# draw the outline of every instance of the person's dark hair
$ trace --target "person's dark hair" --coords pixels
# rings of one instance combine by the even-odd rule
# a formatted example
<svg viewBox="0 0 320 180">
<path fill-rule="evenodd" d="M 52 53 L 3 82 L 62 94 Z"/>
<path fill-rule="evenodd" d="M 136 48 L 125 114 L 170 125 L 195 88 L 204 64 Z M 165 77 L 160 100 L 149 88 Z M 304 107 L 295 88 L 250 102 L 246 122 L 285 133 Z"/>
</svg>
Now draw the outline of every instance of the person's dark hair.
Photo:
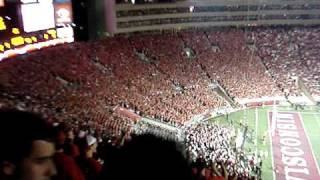
<svg viewBox="0 0 320 180">
<path fill-rule="evenodd" d="M 0 140 L 1 144 L 0 153 L 0 163 L 7 161 L 12 163 L 17 164 L 31 153 L 33 141 L 38 140 L 42 140 L 51 141 L 53 137 L 52 126 L 45 121 L 41 116 L 33 113 L 27 112 L 11 109 L 0 109 Z"/>
<path fill-rule="evenodd" d="M 103 179 L 114 180 L 118 180 L 137 179 L 142 180 L 147 179 L 160 180 L 176 180 L 178 179 L 189 180 L 193 179 L 191 168 L 188 162 L 181 152 L 177 148 L 177 144 L 172 141 L 168 141 L 161 138 L 150 135 L 143 135 L 139 136 L 133 137 L 131 141 L 124 145 L 116 155 L 108 155 L 113 157 L 108 159 L 105 163 L 105 168 L 102 174 L 101 180 Z"/>
</svg>

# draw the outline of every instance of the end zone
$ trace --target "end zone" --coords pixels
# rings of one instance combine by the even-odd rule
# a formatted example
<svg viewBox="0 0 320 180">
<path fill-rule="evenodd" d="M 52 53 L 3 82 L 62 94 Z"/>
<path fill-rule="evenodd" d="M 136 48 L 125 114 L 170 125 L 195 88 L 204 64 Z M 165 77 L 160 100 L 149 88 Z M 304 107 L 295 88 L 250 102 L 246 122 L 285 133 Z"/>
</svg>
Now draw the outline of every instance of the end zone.
<svg viewBox="0 0 320 180">
<path fill-rule="evenodd" d="M 318 170 L 318 166 L 314 158 L 311 145 L 310 144 L 307 136 L 304 130 L 303 123 L 298 113 L 286 112 L 277 112 L 276 119 L 272 117 L 274 113 L 269 112 L 269 124 L 275 124 L 274 135 L 272 138 L 273 164 L 275 170 L 275 174 L 276 180 L 313 180 L 320 179 L 320 175 Z M 271 122 L 273 118 L 276 122 Z"/>
</svg>

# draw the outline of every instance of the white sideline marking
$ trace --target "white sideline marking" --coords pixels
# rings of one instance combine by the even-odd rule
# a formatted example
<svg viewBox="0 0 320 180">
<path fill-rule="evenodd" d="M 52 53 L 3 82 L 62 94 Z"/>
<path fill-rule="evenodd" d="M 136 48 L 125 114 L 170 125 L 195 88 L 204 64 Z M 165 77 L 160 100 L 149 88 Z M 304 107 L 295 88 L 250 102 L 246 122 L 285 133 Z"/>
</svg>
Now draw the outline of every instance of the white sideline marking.
<svg viewBox="0 0 320 180">
<path fill-rule="evenodd" d="M 302 124 L 302 126 L 306 135 L 307 139 L 308 142 L 312 153 L 312 155 L 314 159 L 317 169 L 319 176 L 320 174 L 320 172 L 318 163 L 313 150 L 311 142 L 307 133 L 306 129 L 304 125 L 304 122 L 300 113 L 298 111 L 298 115 L 300 120 Z"/>
<path fill-rule="evenodd" d="M 258 110 L 259 109 L 255 108 L 255 147 L 256 145 L 255 151 L 255 155 L 257 159 L 258 147 L 258 123 L 259 119 L 257 118 L 259 118 L 258 114 Z"/>
<path fill-rule="evenodd" d="M 271 130 L 271 135 L 274 136 L 276 127 L 277 113 L 278 113 L 276 105 L 274 104 L 273 106 L 272 115 Z"/>
<path fill-rule="evenodd" d="M 272 138 L 272 131 L 269 131 L 268 129 L 269 138 L 270 150 L 271 154 L 272 168 L 273 180 L 276 180 L 275 170 L 274 167 L 275 167 L 273 155 L 273 151 Z M 267 115 L 268 125 L 269 129 L 271 127 L 270 124 L 270 119 L 269 114 L 270 116 L 270 111 L 267 111 Z"/>
</svg>

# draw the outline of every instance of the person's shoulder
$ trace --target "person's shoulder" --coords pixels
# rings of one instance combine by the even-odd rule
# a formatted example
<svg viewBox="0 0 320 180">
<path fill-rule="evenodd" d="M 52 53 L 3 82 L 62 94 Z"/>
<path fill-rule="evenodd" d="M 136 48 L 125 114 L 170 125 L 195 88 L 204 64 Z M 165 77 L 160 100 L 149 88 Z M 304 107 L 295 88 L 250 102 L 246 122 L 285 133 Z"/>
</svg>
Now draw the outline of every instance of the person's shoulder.
<svg viewBox="0 0 320 180">
<path fill-rule="evenodd" d="M 102 169 L 102 164 L 97 160 L 93 158 L 89 158 L 88 161 L 89 165 L 95 169 L 100 170 Z"/>
<path fill-rule="evenodd" d="M 57 164 L 58 162 L 60 166 L 61 165 L 66 166 L 71 166 L 76 165 L 76 164 L 75 160 L 71 157 L 63 153 L 56 153 L 54 157 L 54 158 Z"/>
</svg>

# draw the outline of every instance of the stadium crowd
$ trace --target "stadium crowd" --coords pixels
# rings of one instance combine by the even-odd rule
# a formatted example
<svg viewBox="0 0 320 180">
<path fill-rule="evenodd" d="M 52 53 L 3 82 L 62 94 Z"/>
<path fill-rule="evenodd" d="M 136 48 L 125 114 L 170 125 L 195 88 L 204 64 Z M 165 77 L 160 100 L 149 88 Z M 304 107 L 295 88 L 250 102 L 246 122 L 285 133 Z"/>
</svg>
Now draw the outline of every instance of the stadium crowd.
<svg viewBox="0 0 320 180">
<path fill-rule="evenodd" d="M 320 68 L 318 52 L 320 38 L 319 37 L 320 30 L 316 26 L 311 28 L 296 28 L 286 29 L 276 28 L 260 29 L 253 32 L 252 36 L 256 39 L 258 51 L 258 54 L 262 59 L 268 70 L 274 77 L 276 81 L 284 92 L 292 96 L 296 96 L 300 95 L 299 91 L 295 85 L 297 78 L 301 78 L 313 96 L 319 96 L 320 92 L 319 85 L 320 80 L 319 74 Z"/>
<path fill-rule="evenodd" d="M 199 61 L 213 80 L 218 81 L 228 92 L 232 97 L 239 98 L 256 98 L 266 96 L 275 96 L 281 94 L 276 85 L 272 80 L 265 72 L 264 66 L 260 63 L 260 59 L 253 55 L 246 42 L 245 31 L 239 30 L 231 30 L 226 32 L 222 31 L 215 31 L 202 33 L 202 32 L 194 34 L 187 34 L 185 38 L 188 43 L 196 52 L 200 52 L 198 56 Z M 218 51 L 213 50 L 214 47 L 218 48 Z M 243 59 L 247 59 L 244 62 Z"/>
<path fill-rule="evenodd" d="M 51 122 L 59 123 L 55 128 L 58 130 L 56 143 L 59 152 L 69 151 L 71 157 L 89 154 L 91 159 L 95 151 L 91 146 L 103 138 L 113 146 L 123 143 L 123 137 L 130 140 L 130 134 L 139 134 L 150 133 L 161 136 L 173 137 L 174 133 L 161 130 L 154 126 L 140 122 L 136 122 L 115 110 L 119 106 L 141 117 L 148 118 L 180 128 L 194 116 L 228 105 L 209 85 L 217 81 L 234 100 L 245 98 L 258 98 L 266 96 L 289 95 L 299 95 L 299 91 L 294 84 L 295 76 L 301 78 L 314 95 L 319 95 L 319 64 L 317 52 L 320 28 L 293 28 L 288 30 L 267 28 L 247 31 L 238 29 L 185 32 L 166 34 L 148 34 L 129 37 L 115 37 L 99 41 L 61 45 L 5 60 L 0 63 L 0 108 L 8 107 L 40 113 Z M 193 161 L 203 161 L 196 173 L 201 177 L 208 173 L 217 176 L 244 179 L 258 178 L 260 160 L 253 156 L 249 158 L 235 148 L 233 141 L 235 134 L 233 129 L 213 124 L 201 124 L 186 129 L 186 142 L 188 154 Z M 65 136 L 73 134 L 70 130 L 81 136 L 73 140 L 69 138 L 68 143 L 77 141 L 79 150 L 75 150 L 72 144 L 65 150 Z M 102 167 L 95 158 L 94 164 L 98 167 L 89 172 L 85 170 L 82 178 L 95 176 Z M 193 51 L 194 56 L 190 57 L 186 49 Z M 83 156 L 80 160 L 85 165 L 87 157 Z M 59 130 L 64 123 L 68 130 Z M 181 138 L 166 138 L 176 140 Z"/>
<path fill-rule="evenodd" d="M 37 179 L 37 176 L 51 177 L 54 179 L 61 180 L 72 179 L 70 180 L 124 179 L 130 177 L 139 177 L 144 179 L 151 176 L 145 171 L 141 172 L 141 168 L 145 168 L 153 172 L 162 173 L 169 179 L 173 179 L 186 176 L 186 179 L 192 179 L 197 180 L 204 179 L 208 180 L 217 179 L 259 179 L 259 174 L 261 166 L 261 160 L 259 156 L 256 161 L 254 156 L 247 156 L 241 151 L 236 151 L 235 147 L 232 143 L 235 136 L 234 130 L 230 128 L 215 124 L 204 123 L 185 129 L 186 142 L 177 136 L 177 133 L 157 127 L 147 123 L 141 122 L 136 123 L 133 132 L 125 132 L 118 137 L 102 137 L 93 129 L 86 127 L 72 127 L 63 122 L 48 122 L 43 119 L 40 120 L 40 116 L 22 111 L 1 109 L 0 112 L 2 118 L 1 135 L 8 134 L 10 138 L 1 136 L 2 142 L 6 142 L 8 146 L 2 149 L 0 158 L 1 168 L 6 167 L 7 163 L 17 163 L 21 161 L 14 161 L 15 156 L 21 158 L 17 153 L 22 153 L 11 148 L 24 148 L 28 147 L 29 138 L 35 138 L 31 141 L 45 141 L 54 147 L 55 151 L 42 143 L 38 144 L 37 150 L 33 150 L 33 146 L 30 147 L 32 151 L 38 152 L 37 169 L 30 172 L 35 176 L 30 179 Z M 11 176 L 11 171 L 0 171 L 0 177 L 6 179 Z M 49 149 L 53 155 L 41 157 L 42 154 L 48 153 Z M 16 127 L 17 122 L 23 120 L 22 126 Z M 24 133 L 24 138 L 17 134 L 17 132 Z M 159 158 L 154 158 L 154 153 L 159 154 Z M 27 179 L 25 174 L 20 174 L 22 178 Z M 41 171 L 40 167 L 47 168 L 46 171 Z M 129 172 L 129 174 L 118 173 L 122 171 Z M 159 139 L 153 139 L 157 136 L 162 137 Z M 181 156 L 186 152 L 187 156 Z M 168 167 L 172 172 L 168 173 Z M 21 171 L 13 171 L 17 174 Z M 153 179 L 161 179 L 158 176 Z M 29 171 L 27 168 L 24 173 Z M 182 163 L 177 167 L 178 163 Z M 174 156 L 171 155 L 176 152 Z M 138 143 L 142 139 L 143 141 Z"/>
<path fill-rule="evenodd" d="M 260 155 L 256 157 L 253 155 L 245 155 L 240 146 L 241 142 L 237 142 L 237 136 L 242 136 L 241 133 L 236 134 L 234 127 L 220 125 L 210 122 L 203 122 L 205 123 L 200 123 L 195 126 L 189 127 L 185 130 L 186 136 L 186 150 L 189 156 L 195 163 L 196 171 L 200 176 L 204 176 L 207 178 L 218 176 L 227 179 L 259 179 L 261 174 L 262 160 Z"/>
</svg>

